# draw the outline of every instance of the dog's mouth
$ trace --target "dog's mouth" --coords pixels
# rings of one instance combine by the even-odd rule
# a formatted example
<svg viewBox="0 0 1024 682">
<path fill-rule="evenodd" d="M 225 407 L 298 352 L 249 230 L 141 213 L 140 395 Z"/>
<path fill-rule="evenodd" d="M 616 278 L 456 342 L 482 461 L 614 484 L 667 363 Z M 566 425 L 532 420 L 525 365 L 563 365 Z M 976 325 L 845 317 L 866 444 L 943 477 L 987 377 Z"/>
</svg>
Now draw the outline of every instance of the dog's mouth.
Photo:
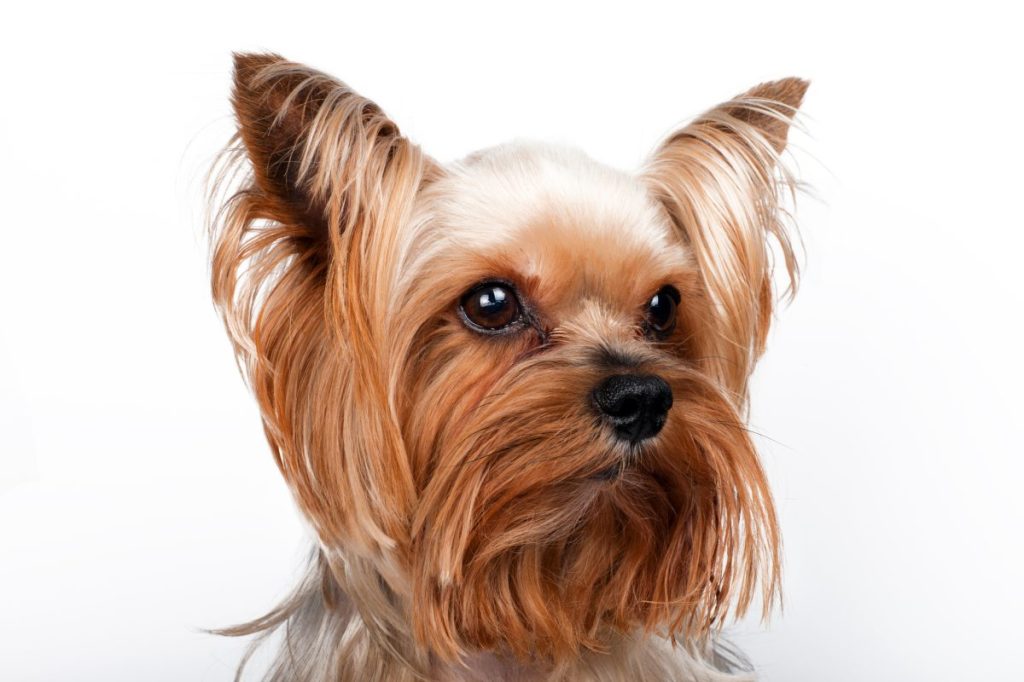
<svg viewBox="0 0 1024 682">
<path fill-rule="evenodd" d="M 589 476 L 589 480 L 604 482 L 615 482 L 628 472 L 647 469 L 645 462 L 646 457 L 650 452 L 645 442 L 631 446 L 626 452 L 615 453 L 616 458 L 612 464 Z"/>
<path fill-rule="evenodd" d="M 605 469 L 590 477 L 593 480 L 608 482 L 616 480 L 620 477 L 626 465 L 623 461 L 620 461 L 615 464 Z"/>
</svg>

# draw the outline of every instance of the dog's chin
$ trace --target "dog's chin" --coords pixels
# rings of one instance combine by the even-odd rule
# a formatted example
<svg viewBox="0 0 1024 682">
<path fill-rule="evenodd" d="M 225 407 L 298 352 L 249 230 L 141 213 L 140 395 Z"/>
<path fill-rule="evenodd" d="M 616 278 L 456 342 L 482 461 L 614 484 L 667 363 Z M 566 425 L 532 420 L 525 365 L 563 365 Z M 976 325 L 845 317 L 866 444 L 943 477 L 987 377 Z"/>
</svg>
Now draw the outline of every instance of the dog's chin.
<svg viewBox="0 0 1024 682">
<path fill-rule="evenodd" d="M 464 548 L 459 571 L 449 585 L 432 588 L 429 597 L 450 622 L 462 650 L 503 650 L 523 660 L 556 662 L 576 658 L 583 650 L 603 651 L 611 639 L 647 627 L 655 627 L 680 617 L 679 603 L 702 598 L 707 585 L 691 575 L 706 570 L 688 551 L 688 538 L 703 535 L 694 525 L 704 523 L 707 517 L 689 513 L 694 509 L 708 509 L 709 501 L 694 494 L 689 482 L 670 471 L 658 471 L 657 460 L 603 456 L 588 474 L 495 493 L 495 503 L 483 506 Z"/>
</svg>

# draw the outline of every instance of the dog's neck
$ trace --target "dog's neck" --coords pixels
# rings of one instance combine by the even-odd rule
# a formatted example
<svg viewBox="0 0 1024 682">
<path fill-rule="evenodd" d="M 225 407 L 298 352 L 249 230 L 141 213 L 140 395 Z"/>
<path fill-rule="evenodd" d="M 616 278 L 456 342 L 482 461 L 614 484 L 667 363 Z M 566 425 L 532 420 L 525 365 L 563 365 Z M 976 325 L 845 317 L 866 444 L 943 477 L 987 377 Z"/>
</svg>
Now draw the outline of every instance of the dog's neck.
<svg viewBox="0 0 1024 682">
<path fill-rule="evenodd" d="M 606 653 L 588 652 L 571 662 L 555 667 L 537 665 L 491 652 L 470 653 L 457 662 L 445 662 L 424 653 L 413 641 L 409 623 L 379 574 L 361 576 L 363 607 L 357 609 L 354 598 L 337 583 L 319 552 L 303 581 L 285 602 L 265 617 L 227 632 L 234 634 L 268 635 L 283 625 L 285 639 L 266 678 L 270 682 L 292 682 L 297 679 L 328 682 L 421 682 L 425 679 L 449 682 L 544 682 L 556 680 L 579 682 L 632 682 L 636 680 L 675 680 L 689 682 L 735 682 L 754 679 L 749 675 L 722 673 L 687 649 L 655 636 L 614 636 Z M 348 565 L 347 575 L 358 578 L 361 569 L 368 570 L 369 565 Z M 376 594 L 366 595 L 366 586 L 376 586 Z M 373 613 L 376 617 L 371 623 L 361 612 Z"/>
</svg>

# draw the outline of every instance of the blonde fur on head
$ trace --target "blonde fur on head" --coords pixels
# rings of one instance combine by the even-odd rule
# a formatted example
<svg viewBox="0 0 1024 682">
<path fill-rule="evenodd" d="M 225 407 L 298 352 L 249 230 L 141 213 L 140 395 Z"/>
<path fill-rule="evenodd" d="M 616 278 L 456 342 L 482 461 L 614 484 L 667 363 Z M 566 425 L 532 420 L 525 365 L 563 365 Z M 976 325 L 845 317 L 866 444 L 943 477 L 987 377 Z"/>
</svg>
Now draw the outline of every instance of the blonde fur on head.
<svg viewBox="0 0 1024 682">
<path fill-rule="evenodd" d="M 222 632 L 232 635 L 286 633 L 267 680 L 742 680 L 715 668 L 714 635 L 731 614 L 743 614 L 760 591 L 762 612 L 770 610 L 779 586 L 779 533 L 770 491 L 744 423 L 749 376 L 764 347 L 773 304 L 770 239 L 774 239 L 794 288 L 797 270 L 780 199 L 793 185 L 779 161 L 790 122 L 808 84 L 795 78 L 763 85 L 706 113 L 664 142 L 638 175 L 611 170 L 574 151 L 539 145 L 505 145 L 443 167 L 406 139 L 378 106 L 331 77 L 273 55 L 237 55 L 233 101 L 240 129 L 215 176 L 212 227 L 213 294 L 256 400 L 277 464 L 318 537 L 308 577 L 282 605 L 263 618 Z M 515 317 L 494 328 L 476 305 Z M 671 329 L 652 317 L 671 310 Z"/>
</svg>

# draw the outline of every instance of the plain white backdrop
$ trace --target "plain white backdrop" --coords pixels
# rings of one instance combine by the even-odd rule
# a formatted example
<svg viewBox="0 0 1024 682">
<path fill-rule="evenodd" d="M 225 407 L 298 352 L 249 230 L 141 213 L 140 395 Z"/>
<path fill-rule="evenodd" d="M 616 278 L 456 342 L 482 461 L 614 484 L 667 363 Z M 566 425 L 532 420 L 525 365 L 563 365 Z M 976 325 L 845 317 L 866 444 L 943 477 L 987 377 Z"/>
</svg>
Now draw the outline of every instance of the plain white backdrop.
<svg viewBox="0 0 1024 682">
<path fill-rule="evenodd" d="M 552 2 L 509 4 L 196 3 L 7 7 L 0 32 L 0 304 L 0 679 L 13 681 L 228 681 L 245 644 L 200 632 L 260 615 L 290 588 L 310 541 L 265 446 L 255 406 L 243 387 L 209 298 L 201 202 L 203 172 L 232 129 L 228 100 L 231 50 L 269 49 L 332 73 L 380 103 L 409 136 L 442 161 L 519 136 L 575 144 L 605 163 L 633 169 L 661 137 L 686 118 L 763 80 L 796 74 L 813 80 L 805 105 L 807 134 L 794 135 L 793 161 L 817 194 L 798 206 L 807 252 L 803 291 L 781 313 L 755 382 L 752 421 L 778 499 L 785 541 L 785 609 L 767 625 L 743 622 L 732 633 L 769 682 L 1021 680 L 1019 653 L 1024 605 L 1024 429 L 1021 416 L 1024 219 L 1020 19 L 980 1 L 966 4 L 688 3 L 560 4 Z"/>
</svg>

